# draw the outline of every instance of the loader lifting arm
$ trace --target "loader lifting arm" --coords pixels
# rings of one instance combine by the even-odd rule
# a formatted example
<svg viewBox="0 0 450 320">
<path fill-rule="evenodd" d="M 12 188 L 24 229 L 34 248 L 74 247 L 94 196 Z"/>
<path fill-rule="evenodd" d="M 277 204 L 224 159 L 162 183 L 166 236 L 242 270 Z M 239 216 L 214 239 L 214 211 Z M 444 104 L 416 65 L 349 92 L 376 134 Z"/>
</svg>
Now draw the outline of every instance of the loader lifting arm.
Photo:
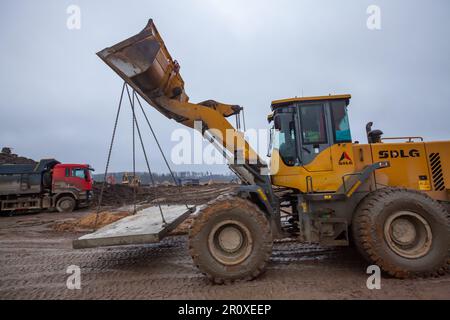
<svg viewBox="0 0 450 320">
<path fill-rule="evenodd" d="M 184 82 L 179 72 L 180 67 L 177 61 L 173 60 L 167 49 L 151 18 L 146 27 L 138 34 L 113 46 L 100 51 L 96 54 L 107 64 L 148 103 L 167 117 L 176 121 L 190 128 L 199 129 L 194 123 L 200 121 L 203 135 L 209 130 L 210 142 L 214 143 L 230 161 L 230 167 L 240 178 L 246 184 L 256 184 L 262 187 L 267 194 L 271 194 L 271 185 L 269 176 L 260 173 L 268 168 L 265 163 L 251 147 L 245 139 L 242 133 L 236 130 L 226 118 L 233 115 L 239 114 L 242 109 L 240 106 L 225 104 L 210 100 L 196 104 L 190 102 L 184 88 Z M 236 163 L 236 158 L 242 158 L 242 163 Z"/>
</svg>

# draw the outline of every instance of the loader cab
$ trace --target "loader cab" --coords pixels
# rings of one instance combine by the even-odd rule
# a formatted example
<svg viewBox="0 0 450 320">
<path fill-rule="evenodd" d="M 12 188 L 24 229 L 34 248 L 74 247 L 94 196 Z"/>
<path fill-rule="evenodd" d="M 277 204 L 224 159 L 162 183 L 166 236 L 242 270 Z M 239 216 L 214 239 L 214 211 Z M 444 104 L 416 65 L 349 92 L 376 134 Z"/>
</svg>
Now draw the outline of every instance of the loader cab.
<svg viewBox="0 0 450 320">
<path fill-rule="evenodd" d="M 312 97 L 285 99 L 272 102 L 272 110 L 273 112 L 269 118 L 269 122 L 273 122 L 271 133 L 271 150 L 277 150 L 282 162 L 287 166 L 304 166 L 310 164 L 320 155 L 320 159 L 314 166 L 314 170 L 321 171 L 332 170 L 331 154 L 330 147 L 335 144 L 351 143 L 352 140 L 347 111 L 351 95 L 337 95 L 335 96 Z"/>
</svg>

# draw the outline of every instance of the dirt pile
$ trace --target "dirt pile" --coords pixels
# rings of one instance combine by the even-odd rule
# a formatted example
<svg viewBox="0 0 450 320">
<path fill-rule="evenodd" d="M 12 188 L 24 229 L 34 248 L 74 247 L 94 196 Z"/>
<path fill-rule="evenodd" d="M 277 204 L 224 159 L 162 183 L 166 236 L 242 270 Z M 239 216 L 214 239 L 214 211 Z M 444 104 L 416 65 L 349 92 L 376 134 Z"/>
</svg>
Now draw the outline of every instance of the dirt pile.
<svg viewBox="0 0 450 320">
<path fill-rule="evenodd" d="M 92 212 L 80 218 L 67 220 L 61 222 L 57 222 L 53 224 L 53 230 L 61 232 L 84 232 L 89 231 L 96 230 L 110 224 L 115 222 L 121 219 L 132 215 L 132 212 L 128 211 L 120 211 L 114 212 L 106 211 L 98 214 L 98 219 L 96 212 Z M 173 235 L 183 235 L 188 233 L 190 226 L 192 222 L 192 216 L 183 221 L 177 228 L 170 233 Z"/>
<path fill-rule="evenodd" d="M 132 204 L 134 201 L 134 192 L 133 188 L 128 186 L 119 184 L 111 185 L 107 184 L 104 189 L 101 206 L 122 206 L 128 204 Z M 102 187 L 102 183 L 94 183 L 93 188 L 94 194 L 94 198 L 91 205 L 97 207 Z M 145 193 L 142 192 L 142 188 L 138 188 L 136 194 L 136 201 L 139 202 L 146 200 Z"/>
<path fill-rule="evenodd" d="M 206 203 L 214 199 L 221 194 L 231 192 L 237 185 L 225 184 L 215 184 L 217 185 L 193 186 L 182 186 L 184 187 L 169 186 L 147 187 L 149 186 L 140 187 L 136 189 L 136 203 L 165 204 L 185 204 L 198 205 Z M 133 203 L 134 199 L 134 192 L 133 188 L 125 185 L 116 184 L 114 185 L 106 185 L 104 191 L 101 206 L 114 206 L 112 207 L 122 206 Z M 102 184 L 100 183 L 94 183 L 94 197 L 92 206 L 97 206 Z"/>
<path fill-rule="evenodd" d="M 66 232 L 75 231 L 80 231 L 97 229 L 112 223 L 130 215 L 131 213 L 127 211 L 120 211 L 116 212 L 102 212 L 98 214 L 98 218 L 96 212 L 92 212 L 78 219 L 66 221 L 55 223 L 53 227 L 57 231 L 62 231 Z"/>
<path fill-rule="evenodd" d="M 189 230 L 191 225 L 193 221 L 193 217 L 191 216 L 190 216 L 174 229 L 170 234 L 173 235 L 185 235 L 189 233 Z"/>
<path fill-rule="evenodd" d="M 0 151 L 0 164 L 34 164 L 38 163 L 31 159 L 25 157 L 21 157 L 16 154 L 10 153 L 10 149 L 8 148 L 3 148 L 1 153 Z"/>
</svg>

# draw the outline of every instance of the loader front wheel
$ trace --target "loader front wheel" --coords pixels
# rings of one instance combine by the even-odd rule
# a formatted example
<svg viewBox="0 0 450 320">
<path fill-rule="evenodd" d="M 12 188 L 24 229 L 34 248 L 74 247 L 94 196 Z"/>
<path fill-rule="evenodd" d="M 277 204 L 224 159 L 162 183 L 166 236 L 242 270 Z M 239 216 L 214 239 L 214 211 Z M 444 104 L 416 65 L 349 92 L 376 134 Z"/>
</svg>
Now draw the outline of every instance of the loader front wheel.
<svg viewBox="0 0 450 320">
<path fill-rule="evenodd" d="M 190 253 L 194 262 L 200 270 L 209 277 L 211 281 L 218 284 L 229 283 L 241 280 L 250 280 L 260 275 L 264 270 L 272 252 L 272 236 L 269 222 L 262 211 L 254 204 L 244 199 L 231 196 L 223 196 L 210 203 L 195 217 L 190 229 L 189 240 Z"/>
<path fill-rule="evenodd" d="M 358 206 L 352 223 L 353 235 L 356 247 L 369 262 L 377 265 L 383 270 L 392 276 L 400 278 L 421 277 L 442 274 L 449 268 L 450 232 L 450 225 L 445 208 L 439 203 L 423 193 L 413 190 L 390 188 L 386 188 L 376 191 L 370 195 Z"/>
</svg>

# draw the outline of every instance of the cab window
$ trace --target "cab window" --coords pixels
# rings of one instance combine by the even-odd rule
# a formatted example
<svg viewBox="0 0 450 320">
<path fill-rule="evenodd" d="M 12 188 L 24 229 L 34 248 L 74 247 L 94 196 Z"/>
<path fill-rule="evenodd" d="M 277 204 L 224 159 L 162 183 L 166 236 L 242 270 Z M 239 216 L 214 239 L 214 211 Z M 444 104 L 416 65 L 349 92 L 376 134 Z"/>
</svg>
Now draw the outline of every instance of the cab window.
<svg viewBox="0 0 450 320">
<path fill-rule="evenodd" d="M 326 128 L 325 123 L 324 108 L 322 104 L 313 104 L 315 105 L 300 106 L 300 113 L 302 133 L 303 144 L 308 145 L 315 144 L 326 144 L 327 142 Z"/>
<path fill-rule="evenodd" d="M 350 142 L 352 141 L 350 128 L 348 116 L 346 103 L 343 101 L 336 101 L 331 104 L 331 109 L 333 128 L 335 142 L 338 143 Z"/>
<path fill-rule="evenodd" d="M 83 169 L 72 169 L 72 176 L 75 177 L 76 177 L 84 179 L 86 178 L 85 170 Z"/>
<path fill-rule="evenodd" d="M 275 135 L 273 145 L 274 148 L 278 149 L 281 157 L 284 163 L 289 166 L 293 166 L 299 163 L 297 153 L 298 155 L 297 148 L 296 137 L 297 135 L 295 125 L 295 119 L 293 113 L 281 113 L 275 117 Z"/>
</svg>

